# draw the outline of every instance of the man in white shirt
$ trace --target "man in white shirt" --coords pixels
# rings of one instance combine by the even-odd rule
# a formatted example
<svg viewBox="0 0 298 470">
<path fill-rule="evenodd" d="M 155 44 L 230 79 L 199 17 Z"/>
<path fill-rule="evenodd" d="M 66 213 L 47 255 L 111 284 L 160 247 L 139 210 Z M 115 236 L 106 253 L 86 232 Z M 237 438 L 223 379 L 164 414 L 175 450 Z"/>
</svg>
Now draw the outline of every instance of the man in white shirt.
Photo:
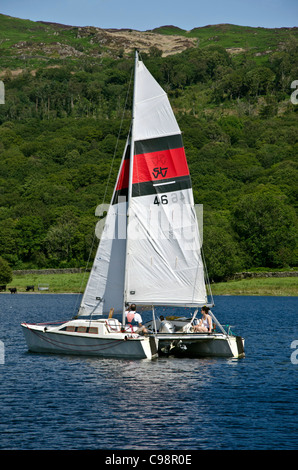
<svg viewBox="0 0 298 470">
<path fill-rule="evenodd" d="M 135 304 L 131 304 L 131 305 L 125 313 L 126 318 L 129 324 L 132 325 L 132 322 L 134 322 L 138 324 L 139 329 L 145 333 L 146 332 L 147 332 L 146 328 L 142 325 L 142 318 L 140 314 L 136 312 L 136 306 Z"/>
</svg>

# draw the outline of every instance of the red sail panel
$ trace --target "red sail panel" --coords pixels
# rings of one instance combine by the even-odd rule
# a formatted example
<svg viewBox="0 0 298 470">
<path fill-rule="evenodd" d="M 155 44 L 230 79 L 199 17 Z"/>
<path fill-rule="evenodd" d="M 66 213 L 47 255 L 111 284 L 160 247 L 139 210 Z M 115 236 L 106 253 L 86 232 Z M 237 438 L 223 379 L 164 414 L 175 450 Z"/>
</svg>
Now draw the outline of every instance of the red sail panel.
<svg viewBox="0 0 298 470">
<path fill-rule="evenodd" d="M 163 181 L 172 178 L 189 175 L 189 171 L 186 159 L 184 148 L 169 149 L 136 155 L 135 154 L 134 159 L 133 184 L 141 183 L 149 181 L 157 182 L 158 181 Z"/>
<path fill-rule="evenodd" d="M 120 191 L 120 190 L 128 188 L 129 176 L 129 164 L 130 160 L 128 159 L 124 159 L 122 165 L 121 170 L 119 176 L 116 187 L 116 191 Z"/>
<path fill-rule="evenodd" d="M 186 159 L 184 148 L 181 148 L 159 151 L 143 154 L 135 155 L 134 158 L 133 184 L 136 184 L 149 181 L 160 181 L 172 178 L 190 175 Z M 115 190 L 117 191 L 124 189 L 128 187 L 129 175 L 129 159 L 124 159 Z"/>
</svg>

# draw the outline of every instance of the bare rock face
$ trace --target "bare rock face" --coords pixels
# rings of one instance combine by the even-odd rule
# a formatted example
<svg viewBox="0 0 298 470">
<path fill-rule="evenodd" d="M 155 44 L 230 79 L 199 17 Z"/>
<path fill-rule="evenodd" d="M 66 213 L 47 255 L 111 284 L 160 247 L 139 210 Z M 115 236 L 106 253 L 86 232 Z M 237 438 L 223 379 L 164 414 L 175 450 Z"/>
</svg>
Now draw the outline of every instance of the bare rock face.
<svg viewBox="0 0 298 470">
<path fill-rule="evenodd" d="M 146 53 L 150 52 L 150 49 L 154 47 L 161 51 L 163 56 L 179 53 L 188 48 L 193 47 L 196 43 L 196 39 L 177 35 L 165 35 L 147 31 L 143 32 L 134 30 L 122 29 L 123 30 L 109 29 L 106 30 L 93 27 L 83 27 L 78 29 L 77 36 L 78 38 L 89 37 L 91 44 L 98 44 L 113 49 L 123 49 L 125 54 L 137 48 Z"/>
</svg>

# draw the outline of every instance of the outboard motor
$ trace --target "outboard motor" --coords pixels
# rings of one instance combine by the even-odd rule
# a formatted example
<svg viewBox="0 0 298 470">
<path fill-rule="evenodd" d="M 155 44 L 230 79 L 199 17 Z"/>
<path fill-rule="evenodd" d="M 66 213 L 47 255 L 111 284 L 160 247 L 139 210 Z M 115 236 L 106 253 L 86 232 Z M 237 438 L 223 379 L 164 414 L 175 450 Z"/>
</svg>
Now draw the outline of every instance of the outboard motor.
<svg viewBox="0 0 298 470">
<path fill-rule="evenodd" d="M 174 333 L 174 326 L 170 321 L 164 320 L 160 323 L 159 332 L 164 333 Z"/>
</svg>

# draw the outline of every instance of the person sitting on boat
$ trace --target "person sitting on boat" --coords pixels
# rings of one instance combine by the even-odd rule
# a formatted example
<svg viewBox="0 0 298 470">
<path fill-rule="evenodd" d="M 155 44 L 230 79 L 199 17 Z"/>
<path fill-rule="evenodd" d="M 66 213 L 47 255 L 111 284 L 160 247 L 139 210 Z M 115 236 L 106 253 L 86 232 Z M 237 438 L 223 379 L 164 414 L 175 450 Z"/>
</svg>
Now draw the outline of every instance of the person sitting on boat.
<svg viewBox="0 0 298 470">
<path fill-rule="evenodd" d="M 211 333 L 212 331 L 213 326 L 212 325 L 212 319 L 209 313 L 209 308 L 205 306 L 204 305 L 201 309 L 202 318 L 201 319 L 198 323 L 198 324 L 193 326 L 194 332 L 202 332 Z"/>
<path fill-rule="evenodd" d="M 142 318 L 140 314 L 136 312 L 136 306 L 135 304 L 131 304 L 130 308 L 125 312 L 125 316 L 128 322 L 131 327 L 133 326 L 132 323 L 133 322 L 137 323 L 139 328 L 138 328 L 137 332 L 141 331 L 144 333 L 148 332 L 147 331 L 146 329 L 142 324 Z"/>
</svg>

